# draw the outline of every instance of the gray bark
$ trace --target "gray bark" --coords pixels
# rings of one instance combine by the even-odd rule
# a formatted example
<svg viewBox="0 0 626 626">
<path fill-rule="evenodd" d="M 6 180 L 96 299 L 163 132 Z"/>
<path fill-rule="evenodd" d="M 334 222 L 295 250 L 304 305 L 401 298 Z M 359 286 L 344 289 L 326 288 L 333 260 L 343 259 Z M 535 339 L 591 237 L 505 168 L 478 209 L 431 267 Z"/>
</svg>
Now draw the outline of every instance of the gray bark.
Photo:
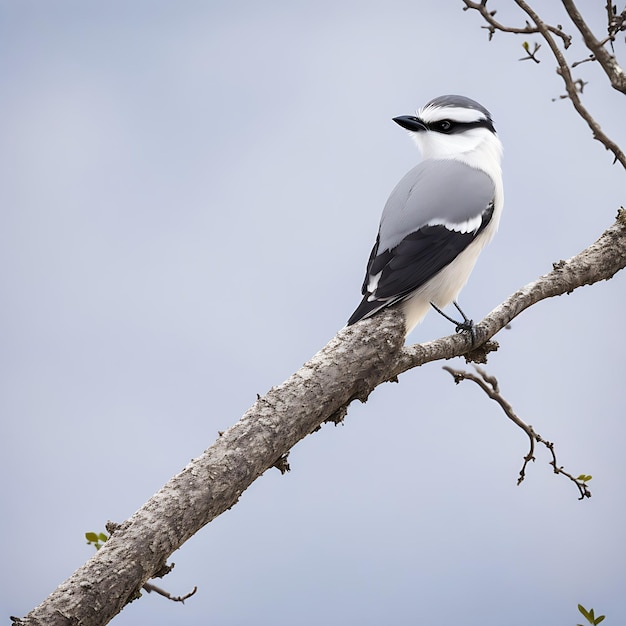
<svg viewBox="0 0 626 626">
<path fill-rule="evenodd" d="M 404 319 L 396 311 L 385 311 L 375 317 L 342 330 L 317 354 L 285 382 L 273 388 L 253 405 L 236 424 L 224 433 L 199 457 L 193 460 L 130 518 L 116 528 L 110 538 L 98 552 L 55 590 L 46 600 L 18 622 L 29 625 L 64 626 L 72 624 L 91 626 L 107 624 L 130 601 L 136 598 L 142 586 L 148 579 L 165 572 L 166 559 L 188 539 L 214 518 L 234 505 L 248 485 L 274 465 L 300 440 L 320 426 L 325 421 L 342 419 L 351 400 L 364 400 L 377 385 L 426 362 L 468 354 L 472 349 L 470 338 L 463 335 L 455 335 L 424 344 L 404 348 Z M 572 259 L 557 263 L 552 271 L 518 291 L 490 313 L 476 328 L 478 346 L 483 345 L 523 310 L 545 298 L 568 293 L 581 286 L 608 279 L 626 265 L 626 212 L 621 210 L 616 222 L 591 246 Z M 480 356 L 478 349 L 473 352 L 474 359 Z"/>
</svg>

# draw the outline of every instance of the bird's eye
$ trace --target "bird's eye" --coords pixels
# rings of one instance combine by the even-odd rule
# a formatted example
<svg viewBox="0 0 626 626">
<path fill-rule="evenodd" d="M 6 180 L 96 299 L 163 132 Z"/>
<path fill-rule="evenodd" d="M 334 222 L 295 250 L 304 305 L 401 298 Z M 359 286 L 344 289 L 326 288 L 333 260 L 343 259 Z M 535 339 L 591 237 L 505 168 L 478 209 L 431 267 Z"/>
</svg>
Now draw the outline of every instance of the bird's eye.
<svg viewBox="0 0 626 626">
<path fill-rule="evenodd" d="M 438 122 L 437 123 L 437 130 L 444 132 L 446 132 L 450 131 L 453 125 L 453 123 L 449 120 L 445 119 Z"/>
</svg>

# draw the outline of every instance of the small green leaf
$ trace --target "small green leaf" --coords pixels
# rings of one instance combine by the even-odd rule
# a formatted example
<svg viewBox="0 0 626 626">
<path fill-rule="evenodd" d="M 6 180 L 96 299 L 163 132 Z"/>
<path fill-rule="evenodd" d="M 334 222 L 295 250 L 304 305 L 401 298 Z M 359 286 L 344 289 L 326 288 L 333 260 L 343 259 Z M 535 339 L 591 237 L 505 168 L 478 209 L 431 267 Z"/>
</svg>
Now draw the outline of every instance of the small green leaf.
<svg viewBox="0 0 626 626">
<path fill-rule="evenodd" d="M 529 52 L 529 43 L 526 41 L 525 40 L 522 44 L 523 49 L 527 52 Z"/>
<path fill-rule="evenodd" d="M 587 610 L 580 604 L 578 604 L 578 609 L 583 616 L 589 621 L 590 621 L 590 616 Z"/>
<path fill-rule="evenodd" d="M 108 537 L 107 535 L 103 533 L 99 533 L 98 536 L 99 541 L 103 542 L 103 543 L 107 541 Z"/>
<path fill-rule="evenodd" d="M 96 533 L 92 532 L 88 532 L 84 534 L 88 542 L 92 543 L 96 543 L 98 540 L 98 536 Z"/>
<path fill-rule="evenodd" d="M 596 625 L 601 623 L 605 618 L 605 615 L 601 615 L 603 616 L 599 616 L 595 621 L 595 623 Z"/>
</svg>

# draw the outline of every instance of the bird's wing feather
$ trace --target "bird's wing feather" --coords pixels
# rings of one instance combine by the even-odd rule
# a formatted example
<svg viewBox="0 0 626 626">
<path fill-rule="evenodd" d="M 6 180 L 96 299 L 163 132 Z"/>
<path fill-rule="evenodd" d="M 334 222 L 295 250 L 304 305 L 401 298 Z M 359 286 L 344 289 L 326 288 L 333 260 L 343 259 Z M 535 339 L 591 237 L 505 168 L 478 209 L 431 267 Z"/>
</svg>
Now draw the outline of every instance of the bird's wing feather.
<svg viewBox="0 0 626 626">
<path fill-rule="evenodd" d="M 419 288 L 455 259 L 482 231 L 492 218 L 493 204 L 486 206 L 477 229 L 469 232 L 459 232 L 442 225 L 425 226 L 409 234 L 393 250 L 386 250 L 373 259 L 368 272 L 369 277 L 380 275 L 376 282 L 376 288 L 371 290 L 377 300 L 400 299 Z M 366 293 L 371 291 L 366 288 Z"/>
<path fill-rule="evenodd" d="M 363 300 L 348 322 L 350 324 L 406 297 L 424 284 L 455 259 L 486 227 L 493 215 L 494 184 L 488 175 L 457 161 L 425 161 L 409 172 L 394 189 L 385 207 L 376 243 L 371 253 L 363 286 Z"/>
<path fill-rule="evenodd" d="M 484 172 L 452 159 L 424 160 L 404 176 L 393 190 L 386 204 L 381 218 L 379 250 L 393 249 L 409 234 L 427 225 L 442 224 L 451 226 L 456 230 L 463 231 L 474 230 L 476 225 L 471 222 L 479 217 L 494 197 L 495 187 L 490 177 Z"/>
</svg>

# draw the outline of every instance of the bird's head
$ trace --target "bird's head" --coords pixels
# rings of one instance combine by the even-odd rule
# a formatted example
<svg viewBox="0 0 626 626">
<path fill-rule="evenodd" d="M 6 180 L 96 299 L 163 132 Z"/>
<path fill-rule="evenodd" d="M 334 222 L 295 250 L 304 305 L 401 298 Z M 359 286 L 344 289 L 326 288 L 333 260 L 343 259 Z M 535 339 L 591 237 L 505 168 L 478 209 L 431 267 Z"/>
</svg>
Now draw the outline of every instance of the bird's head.
<svg viewBox="0 0 626 626">
<path fill-rule="evenodd" d="M 439 159 L 452 158 L 460 160 L 480 169 L 488 169 L 492 166 L 499 166 L 502 150 L 501 143 L 497 137 L 491 116 L 488 110 L 478 103 L 466 97 L 457 95 L 444 95 L 434 99 L 418 110 L 416 116 L 403 116 L 394 118 L 394 121 L 407 130 L 418 145 L 424 159 Z"/>
</svg>

